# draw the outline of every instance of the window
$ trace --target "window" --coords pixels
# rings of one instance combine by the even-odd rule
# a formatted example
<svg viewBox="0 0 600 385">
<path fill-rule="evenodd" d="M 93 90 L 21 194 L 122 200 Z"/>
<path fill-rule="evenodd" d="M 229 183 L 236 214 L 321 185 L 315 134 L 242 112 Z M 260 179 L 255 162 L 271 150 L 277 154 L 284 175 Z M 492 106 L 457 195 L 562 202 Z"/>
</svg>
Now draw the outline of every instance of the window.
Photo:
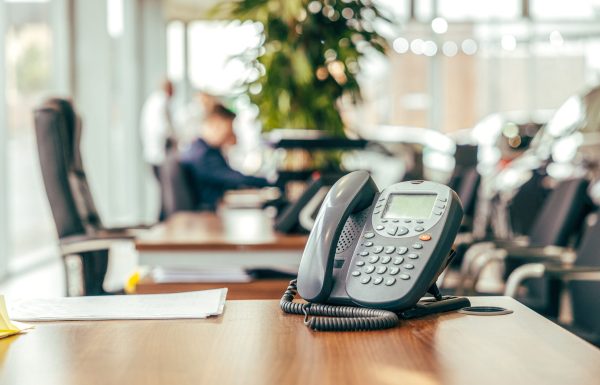
<svg viewBox="0 0 600 385">
<path fill-rule="evenodd" d="M 9 254 L 15 263 L 23 262 L 28 257 L 50 249 L 55 246 L 55 231 L 40 171 L 34 132 L 32 111 L 52 87 L 53 71 L 52 55 L 53 49 L 53 36 L 50 24 L 51 2 L 9 2 L 5 4 L 7 25 L 5 40 L 5 84 L 7 120 L 7 148 L 8 178 L 2 188 L 6 189 L 8 210 Z"/>
</svg>

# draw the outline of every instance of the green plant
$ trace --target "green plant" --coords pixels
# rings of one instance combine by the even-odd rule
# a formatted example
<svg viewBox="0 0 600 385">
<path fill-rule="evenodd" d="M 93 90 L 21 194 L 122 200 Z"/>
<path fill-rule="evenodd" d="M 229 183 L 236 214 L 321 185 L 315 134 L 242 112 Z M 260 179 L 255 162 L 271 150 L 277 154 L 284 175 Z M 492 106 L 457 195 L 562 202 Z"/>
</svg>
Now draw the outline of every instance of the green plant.
<svg viewBox="0 0 600 385">
<path fill-rule="evenodd" d="M 360 100 L 360 87 L 356 77 L 360 69 L 360 58 L 371 49 L 384 53 L 388 46 L 386 40 L 374 30 L 373 25 L 378 22 L 390 22 L 370 0 L 240 0 L 221 4 L 219 14 L 236 20 L 260 22 L 263 27 L 264 42 L 258 51 L 244 57 L 263 75 L 247 81 L 247 86 L 252 100 L 259 108 L 264 131 L 280 128 L 297 128 L 320 129 L 336 136 L 344 136 L 343 123 L 337 107 L 342 96 L 353 102 Z"/>
</svg>

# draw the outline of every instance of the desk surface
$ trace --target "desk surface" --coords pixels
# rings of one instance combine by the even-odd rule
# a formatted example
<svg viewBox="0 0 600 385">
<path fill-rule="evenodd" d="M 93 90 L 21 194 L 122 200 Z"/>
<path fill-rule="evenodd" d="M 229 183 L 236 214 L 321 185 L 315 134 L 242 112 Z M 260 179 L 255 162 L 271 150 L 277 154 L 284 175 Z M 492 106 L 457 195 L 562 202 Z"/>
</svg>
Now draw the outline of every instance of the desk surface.
<svg viewBox="0 0 600 385">
<path fill-rule="evenodd" d="M 596 385 L 600 376 L 600 350 L 546 320 L 512 299 L 503 297 L 472 298 L 473 304 L 495 304 L 513 309 L 515 314 L 492 317 L 471 316 L 453 313 L 405 322 L 395 329 L 371 332 L 322 333 L 308 331 L 299 316 L 281 314 L 277 301 L 228 301 L 223 316 L 207 320 L 67 322 L 57 323 L 40 323 L 28 334 L 0 340 L 0 385 L 126 384 L 137 385 L 172 384 L 183 385 L 214 384 L 362 384 L 453 384 L 460 385 L 559 384 Z"/>
<path fill-rule="evenodd" d="M 166 222 L 156 226 L 136 239 L 136 249 L 140 251 L 188 251 L 249 250 L 303 250 L 308 236 L 300 235 L 289 235 L 277 233 L 273 230 L 272 220 L 263 210 L 249 209 L 226 209 L 217 214 L 205 212 L 198 213 L 188 212 L 174 214 Z"/>
</svg>

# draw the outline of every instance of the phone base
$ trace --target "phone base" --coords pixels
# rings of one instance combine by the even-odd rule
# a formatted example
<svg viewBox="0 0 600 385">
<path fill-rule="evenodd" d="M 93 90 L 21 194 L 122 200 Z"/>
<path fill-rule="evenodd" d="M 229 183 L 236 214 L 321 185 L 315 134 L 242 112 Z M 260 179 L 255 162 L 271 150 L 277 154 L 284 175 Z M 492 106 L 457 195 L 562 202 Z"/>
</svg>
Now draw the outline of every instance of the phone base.
<svg viewBox="0 0 600 385">
<path fill-rule="evenodd" d="M 411 308 L 398 313 L 399 317 L 403 319 L 410 319 L 446 312 L 459 310 L 465 307 L 471 306 L 469 299 L 465 297 L 447 296 L 443 296 L 440 300 L 433 298 L 428 298 L 420 300 L 415 306 Z"/>
</svg>

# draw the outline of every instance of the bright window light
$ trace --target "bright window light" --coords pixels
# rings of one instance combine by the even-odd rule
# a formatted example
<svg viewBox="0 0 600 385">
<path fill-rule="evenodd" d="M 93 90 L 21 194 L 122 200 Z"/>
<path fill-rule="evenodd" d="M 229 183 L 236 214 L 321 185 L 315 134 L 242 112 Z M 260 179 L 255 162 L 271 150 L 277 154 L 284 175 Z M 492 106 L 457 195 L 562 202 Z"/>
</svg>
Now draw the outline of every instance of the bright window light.
<svg viewBox="0 0 600 385">
<path fill-rule="evenodd" d="M 123 32 L 124 26 L 124 7 L 123 0 L 107 0 L 107 28 L 109 35 L 113 38 L 117 38 L 121 36 Z"/>
</svg>

